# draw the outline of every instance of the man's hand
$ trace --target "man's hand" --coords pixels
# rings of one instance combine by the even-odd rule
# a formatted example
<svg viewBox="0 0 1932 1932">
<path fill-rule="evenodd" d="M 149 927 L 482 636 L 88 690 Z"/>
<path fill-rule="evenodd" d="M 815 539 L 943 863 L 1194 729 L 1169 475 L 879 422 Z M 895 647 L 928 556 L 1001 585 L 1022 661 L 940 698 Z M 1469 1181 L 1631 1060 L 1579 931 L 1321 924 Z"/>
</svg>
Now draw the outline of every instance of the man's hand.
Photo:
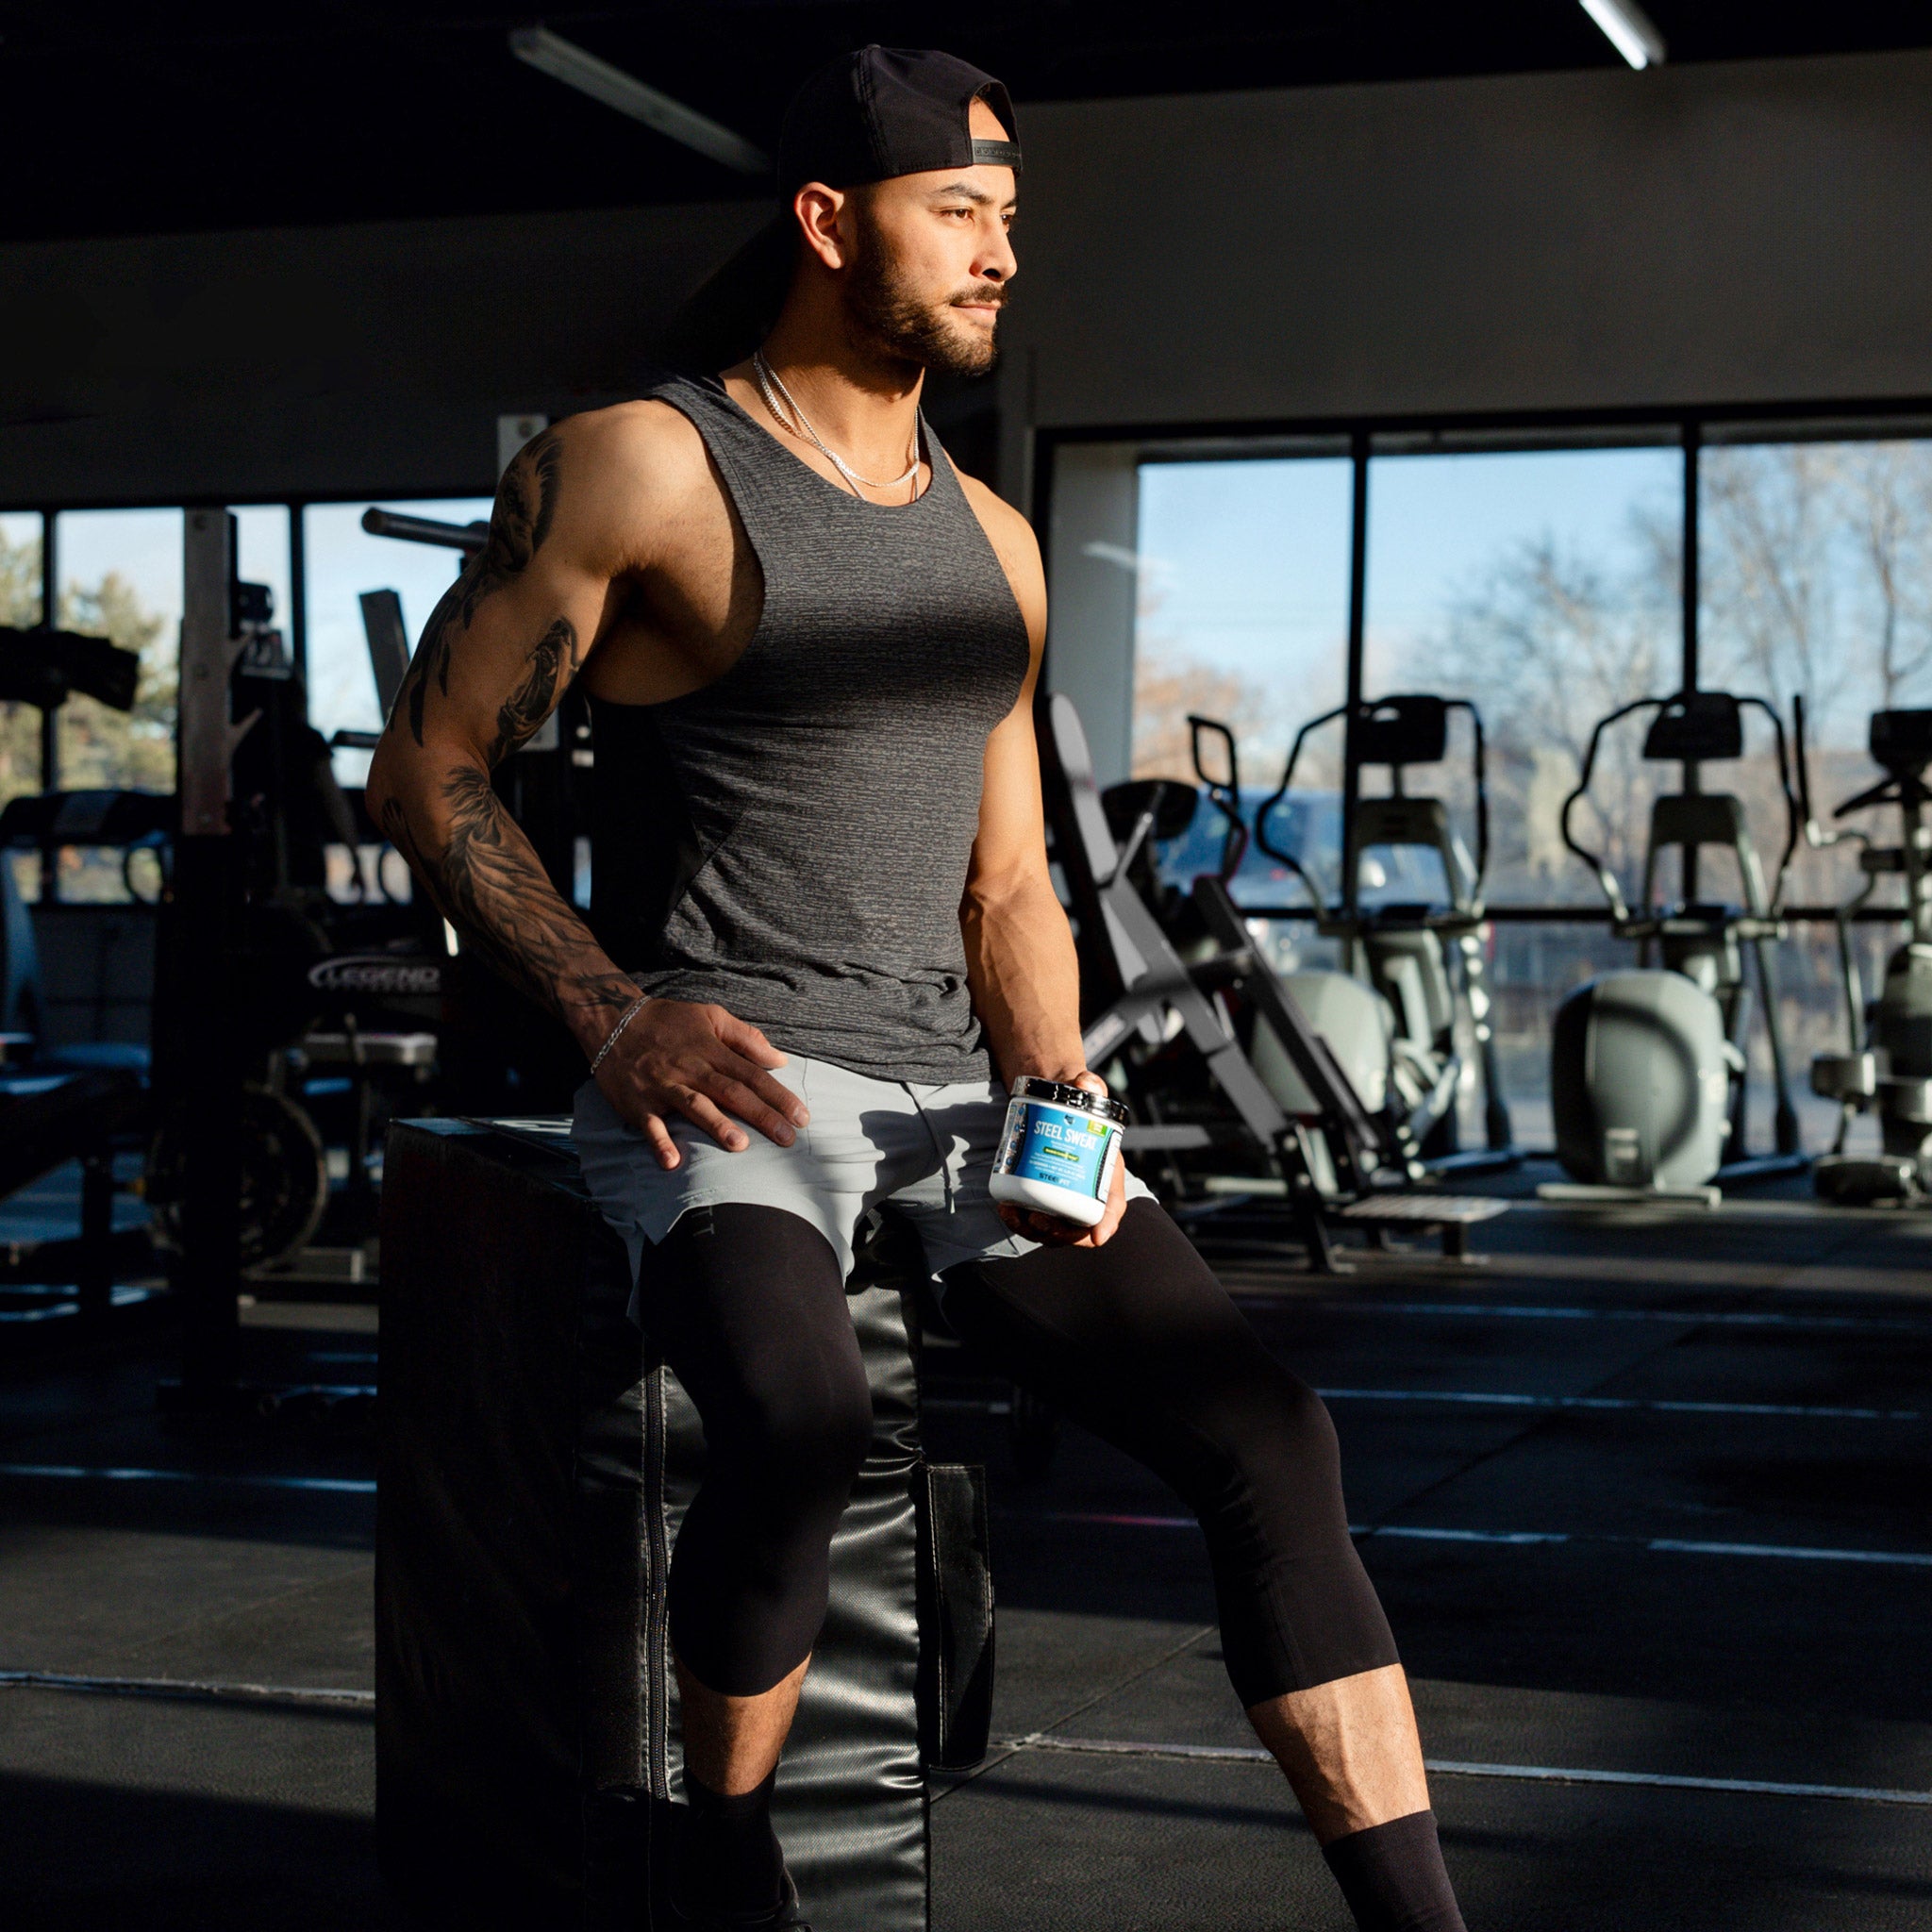
<svg viewBox="0 0 1932 1932">
<path fill-rule="evenodd" d="M 595 1074 L 598 1086 L 622 1119 L 644 1132 L 662 1169 L 675 1169 L 682 1158 L 666 1123 L 669 1115 L 682 1115 L 734 1153 L 750 1145 L 739 1121 L 753 1125 L 780 1146 L 789 1146 L 810 1117 L 802 1100 L 770 1074 L 788 1060 L 758 1029 L 716 1005 L 651 998 L 626 1024 Z"/>
<path fill-rule="evenodd" d="M 1015 1234 L 1044 1245 L 1099 1247 L 1111 1238 L 1120 1224 L 1125 1208 L 1124 1160 L 1115 1158 L 1110 1193 L 1101 1221 L 1090 1229 L 1056 1216 L 1000 1203 L 998 1210 L 1003 1223 Z M 1064 1083 L 1105 1097 L 1109 1091 L 1099 1074 L 1084 1071 L 1070 1077 L 1057 1076 Z"/>
</svg>

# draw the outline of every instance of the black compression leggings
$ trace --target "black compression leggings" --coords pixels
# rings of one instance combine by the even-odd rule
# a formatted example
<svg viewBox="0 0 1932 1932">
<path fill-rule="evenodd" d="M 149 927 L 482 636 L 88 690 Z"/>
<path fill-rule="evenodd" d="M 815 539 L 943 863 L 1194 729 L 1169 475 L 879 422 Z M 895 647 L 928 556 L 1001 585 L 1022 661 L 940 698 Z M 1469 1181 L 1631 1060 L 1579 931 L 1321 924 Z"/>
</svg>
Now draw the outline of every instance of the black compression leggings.
<svg viewBox="0 0 1932 1932">
<path fill-rule="evenodd" d="M 1347 1532 L 1334 1429 L 1319 1398 L 1274 1359 L 1179 1230 L 1153 1202 L 1137 1201 L 1102 1249 L 1049 1249 L 949 1271 L 947 1318 L 995 1366 L 1166 1479 L 1199 1518 L 1209 1545 L 1227 1672 L 1244 1707 L 1397 1661 L 1390 1628 Z M 644 1323 L 695 1402 L 707 1430 L 708 1471 L 677 1540 L 670 1585 L 672 1640 L 685 1667 L 712 1690 L 748 1696 L 774 1687 L 808 1656 L 826 1610 L 828 1542 L 871 1440 L 870 1395 L 833 1249 L 810 1224 L 777 1208 L 725 1204 L 686 1215 L 643 1264 Z"/>
</svg>

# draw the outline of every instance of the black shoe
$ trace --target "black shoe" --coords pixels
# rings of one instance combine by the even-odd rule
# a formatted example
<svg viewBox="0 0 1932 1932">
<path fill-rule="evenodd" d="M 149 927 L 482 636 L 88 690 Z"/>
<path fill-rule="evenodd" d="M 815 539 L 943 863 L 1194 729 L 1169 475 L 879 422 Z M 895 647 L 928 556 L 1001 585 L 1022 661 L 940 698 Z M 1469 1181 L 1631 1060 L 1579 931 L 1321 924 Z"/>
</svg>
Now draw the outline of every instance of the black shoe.
<svg viewBox="0 0 1932 1932">
<path fill-rule="evenodd" d="M 681 1858 L 669 1888 L 669 1905 L 676 1924 L 691 1928 L 691 1932 L 812 1932 L 808 1924 L 799 1915 L 800 1900 L 789 1869 L 781 1871 L 782 1896 L 770 1912 L 748 1918 L 688 1905 L 684 1892 Z"/>
</svg>

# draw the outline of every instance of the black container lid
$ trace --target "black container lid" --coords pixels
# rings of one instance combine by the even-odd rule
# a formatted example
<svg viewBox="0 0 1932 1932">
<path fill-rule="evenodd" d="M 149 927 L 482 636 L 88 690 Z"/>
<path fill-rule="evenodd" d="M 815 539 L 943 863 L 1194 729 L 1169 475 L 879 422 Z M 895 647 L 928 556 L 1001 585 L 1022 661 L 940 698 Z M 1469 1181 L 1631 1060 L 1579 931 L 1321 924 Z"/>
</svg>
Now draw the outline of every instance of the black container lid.
<svg viewBox="0 0 1932 1932">
<path fill-rule="evenodd" d="M 1013 1083 L 1012 1093 L 1018 1098 L 1065 1106 L 1125 1125 L 1129 1119 L 1128 1110 L 1124 1105 L 1108 1097 L 1093 1093 L 1083 1088 L 1034 1075 L 1023 1075 Z"/>
</svg>

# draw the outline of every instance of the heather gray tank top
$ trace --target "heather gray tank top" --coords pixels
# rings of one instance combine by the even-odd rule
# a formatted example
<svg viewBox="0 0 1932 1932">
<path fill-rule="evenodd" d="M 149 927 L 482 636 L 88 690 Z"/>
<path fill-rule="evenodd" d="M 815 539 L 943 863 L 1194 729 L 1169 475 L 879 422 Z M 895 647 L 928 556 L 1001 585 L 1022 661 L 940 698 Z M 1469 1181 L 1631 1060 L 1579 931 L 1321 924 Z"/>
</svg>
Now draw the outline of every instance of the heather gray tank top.
<svg viewBox="0 0 1932 1932">
<path fill-rule="evenodd" d="M 650 708 L 591 699 L 595 778 L 591 924 L 606 950 L 650 992 L 718 1004 L 759 1026 L 780 1049 L 886 1078 L 946 1081 L 987 1078 L 989 1066 L 968 995 L 959 908 L 980 805 L 986 739 L 1017 700 L 1029 657 L 1027 633 L 1006 575 L 944 453 L 928 438 L 932 482 L 911 505 L 874 506 L 822 478 L 741 409 L 718 382 L 676 378 L 650 391 L 694 424 L 718 467 L 763 575 L 762 612 L 744 653 L 724 675 L 692 694 Z"/>
</svg>

